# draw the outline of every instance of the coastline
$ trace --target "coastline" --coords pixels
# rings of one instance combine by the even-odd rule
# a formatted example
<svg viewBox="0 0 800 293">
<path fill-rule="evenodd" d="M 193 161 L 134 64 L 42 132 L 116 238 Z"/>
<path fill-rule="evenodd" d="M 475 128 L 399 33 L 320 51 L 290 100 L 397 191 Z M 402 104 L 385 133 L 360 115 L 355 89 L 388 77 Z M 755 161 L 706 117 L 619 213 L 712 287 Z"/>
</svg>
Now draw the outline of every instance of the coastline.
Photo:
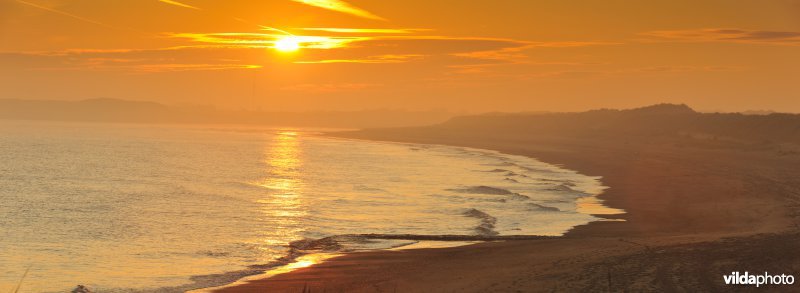
<svg viewBox="0 0 800 293">
<path fill-rule="evenodd" d="M 661 137 L 654 140 L 585 139 L 524 136 L 505 141 L 434 128 L 415 129 L 385 129 L 328 134 L 337 137 L 403 142 L 441 144 L 488 149 L 515 155 L 523 155 L 593 176 L 603 176 L 603 183 L 611 188 L 598 196 L 608 207 L 625 209 L 624 222 L 599 221 L 576 227 L 558 239 L 487 242 L 451 248 L 357 252 L 334 258 L 322 263 L 265 279 L 258 279 L 213 292 L 302 292 L 303 288 L 315 290 L 356 292 L 465 291 L 537 291 L 605 289 L 611 291 L 619 289 L 643 290 L 655 288 L 667 290 L 702 288 L 712 291 L 722 290 L 722 275 L 734 270 L 789 272 L 800 257 L 794 249 L 758 251 L 758 247 L 796 247 L 800 242 L 797 232 L 797 219 L 791 208 L 799 203 L 794 183 L 775 186 L 775 182 L 792 182 L 791 174 L 800 164 L 797 156 L 778 156 L 768 151 L 750 149 L 744 146 L 722 148 L 706 141 L 697 142 Z M 668 259 L 656 262 L 651 255 L 654 250 Z M 670 273 L 687 276 L 680 282 L 671 281 Z M 759 255 L 750 260 L 736 258 L 754 254 Z M 651 269 L 661 271 L 666 274 L 644 273 Z M 691 263 L 684 268 L 675 268 L 681 262 Z M 759 190 L 769 191 L 757 197 Z M 725 254 L 713 252 L 724 249 Z"/>
</svg>

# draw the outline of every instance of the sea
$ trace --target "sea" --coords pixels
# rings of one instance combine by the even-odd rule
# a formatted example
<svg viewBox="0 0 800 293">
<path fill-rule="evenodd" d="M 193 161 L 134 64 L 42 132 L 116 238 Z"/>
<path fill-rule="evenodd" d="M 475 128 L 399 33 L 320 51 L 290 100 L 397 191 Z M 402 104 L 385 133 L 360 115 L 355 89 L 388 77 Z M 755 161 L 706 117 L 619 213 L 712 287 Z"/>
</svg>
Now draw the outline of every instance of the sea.
<svg viewBox="0 0 800 293">
<path fill-rule="evenodd" d="M 304 255 L 420 246 L 445 234 L 463 240 L 519 235 L 560 236 L 577 225 L 602 220 L 597 214 L 621 213 L 595 198 L 606 188 L 599 177 L 585 175 L 531 158 L 480 149 L 439 145 L 398 143 L 334 138 L 314 129 L 278 128 L 0 121 L 0 292 L 68 292 L 80 284 L 96 292 L 176 292 L 218 286 L 289 263 Z M 389 235 L 391 240 L 375 239 L 374 235 Z"/>
</svg>

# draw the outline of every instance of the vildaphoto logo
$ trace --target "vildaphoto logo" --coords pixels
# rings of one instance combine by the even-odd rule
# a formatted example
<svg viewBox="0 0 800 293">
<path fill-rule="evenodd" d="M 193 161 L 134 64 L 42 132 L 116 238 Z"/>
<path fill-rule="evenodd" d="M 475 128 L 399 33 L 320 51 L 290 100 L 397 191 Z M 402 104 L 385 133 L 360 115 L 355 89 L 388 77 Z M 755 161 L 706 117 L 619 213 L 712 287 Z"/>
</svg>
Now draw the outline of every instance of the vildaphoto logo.
<svg viewBox="0 0 800 293">
<path fill-rule="evenodd" d="M 746 270 L 742 275 L 737 271 L 732 273 L 729 275 L 723 275 L 723 278 L 726 284 L 731 285 L 754 285 L 758 287 L 762 285 L 793 285 L 795 281 L 794 275 L 779 274 L 781 275 L 771 275 L 767 272 L 760 274 L 749 274 Z"/>
</svg>

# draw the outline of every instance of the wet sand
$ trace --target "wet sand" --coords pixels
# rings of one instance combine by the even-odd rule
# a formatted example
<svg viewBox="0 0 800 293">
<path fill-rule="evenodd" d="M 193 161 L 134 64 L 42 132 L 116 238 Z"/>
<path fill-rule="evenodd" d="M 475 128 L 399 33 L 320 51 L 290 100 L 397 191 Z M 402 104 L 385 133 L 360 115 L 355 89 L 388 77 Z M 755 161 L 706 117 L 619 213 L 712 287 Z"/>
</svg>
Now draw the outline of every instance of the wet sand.
<svg viewBox="0 0 800 293">
<path fill-rule="evenodd" d="M 602 183 L 611 187 L 600 196 L 609 207 L 625 209 L 624 222 L 596 222 L 574 228 L 562 238 L 552 239 L 491 242 L 452 248 L 362 252 L 344 255 L 310 267 L 224 289 L 216 292 L 303 292 L 304 288 L 317 292 L 472 292 L 635 291 L 709 291 L 756 290 L 752 287 L 724 285 L 722 276 L 733 271 L 784 273 L 800 276 L 800 155 L 777 150 L 782 147 L 766 143 L 740 142 L 684 136 L 623 136 L 611 134 L 579 138 L 573 135 L 551 136 L 518 131 L 477 131 L 461 128 L 427 127 L 371 130 L 333 134 L 347 138 L 442 144 L 490 149 L 512 154 L 531 156 L 547 163 L 559 164 L 587 175 L 603 176 Z M 771 291 L 800 291 L 799 282 L 794 285 L 766 287 Z"/>
</svg>

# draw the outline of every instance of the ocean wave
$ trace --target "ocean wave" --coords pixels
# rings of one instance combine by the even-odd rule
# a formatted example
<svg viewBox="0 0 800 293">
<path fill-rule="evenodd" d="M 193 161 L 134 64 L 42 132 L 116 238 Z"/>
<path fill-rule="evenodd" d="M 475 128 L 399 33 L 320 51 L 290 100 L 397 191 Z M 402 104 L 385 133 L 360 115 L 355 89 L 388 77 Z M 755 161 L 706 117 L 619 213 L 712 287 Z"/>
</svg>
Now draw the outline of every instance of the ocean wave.
<svg viewBox="0 0 800 293">
<path fill-rule="evenodd" d="M 507 161 L 501 161 L 503 162 L 495 163 L 485 163 L 480 165 L 488 166 L 507 167 L 513 166 L 517 166 L 518 165 Z"/>
<path fill-rule="evenodd" d="M 408 243 L 397 244 L 395 243 L 382 243 L 373 238 L 365 237 L 358 234 L 344 234 L 340 235 L 336 235 L 315 239 L 303 239 L 290 242 L 288 246 L 291 258 L 301 255 L 311 253 L 324 253 L 347 252 L 368 249 L 383 249 L 392 248 L 398 246 L 407 245 Z"/>
<path fill-rule="evenodd" d="M 496 198 L 476 197 L 468 196 L 452 195 L 434 194 L 430 194 L 429 197 L 445 198 L 450 201 L 463 203 L 466 202 L 486 202 L 503 203 L 507 201 L 506 199 L 502 198 Z"/>
<path fill-rule="evenodd" d="M 477 194 L 500 195 L 512 195 L 515 193 L 506 189 L 480 185 L 482 186 L 474 186 L 465 188 L 453 189 L 446 189 L 450 191 L 462 193 Z"/>
<path fill-rule="evenodd" d="M 455 189 L 446 189 L 449 191 L 461 193 L 472 194 L 498 195 L 508 196 L 508 199 L 517 200 L 528 200 L 531 198 L 529 196 L 514 192 L 506 189 L 494 187 L 486 186 L 473 186 L 471 187 Z M 501 202 L 505 202 L 505 200 L 501 200 Z"/>
<path fill-rule="evenodd" d="M 500 234 L 496 231 L 494 229 L 498 219 L 484 212 L 474 208 L 471 208 L 463 213 L 464 216 L 476 218 L 482 222 L 474 228 L 478 235 L 487 236 L 492 236 Z"/>
<path fill-rule="evenodd" d="M 219 258 L 229 257 L 231 254 L 230 252 L 222 251 L 213 251 L 208 250 L 204 251 L 198 251 L 197 254 L 210 257 Z"/>
<path fill-rule="evenodd" d="M 384 189 L 375 187 L 371 187 L 366 185 L 354 185 L 353 188 L 353 190 L 360 191 L 379 192 L 388 192 Z"/>
<path fill-rule="evenodd" d="M 487 241 L 510 240 L 531 240 L 552 239 L 562 237 L 560 236 L 526 235 L 454 235 L 450 234 L 436 235 L 410 234 L 356 234 L 357 236 L 369 239 L 398 240 L 434 241 Z"/>
<path fill-rule="evenodd" d="M 552 211 L 557 212 L 561 211 L 559 208 L 555 207 L 547 206 L 534 203 L 527 203 L 527 205 L 531 208 L 528 210 L 547 211 Z"/>
<path fill-rule="evenodd" d="M 563 192 L 570 192 L 579 193 L 583 194 L 583 192 L 573 189 L 574 185 L 575 184 L 571 185 L 564 183 L 547 188 L 547 190 Z"/>
<path fill-rule="evenodd" d="M 529 200 L 531 199 L 529 196 L 517 193 L 512 193 L 514 194 L 511 194 L 510 198 L 514 200 Z"/>
<path fill-rule="evenodd" d="M 505 175 L 506 176 L 515 176 L 527 178 L 529 177 L 528 175 L 516 173 L 512 171 L 508 171 Z"/>
<path fill-rule="evenodd" d="M 291 251 L 313 251 L 330 252 L 339 251 L 344 248 L 334 236 L 317 239 L 303 239 L 290 242 L 288 245 Z"/>
</svg>

